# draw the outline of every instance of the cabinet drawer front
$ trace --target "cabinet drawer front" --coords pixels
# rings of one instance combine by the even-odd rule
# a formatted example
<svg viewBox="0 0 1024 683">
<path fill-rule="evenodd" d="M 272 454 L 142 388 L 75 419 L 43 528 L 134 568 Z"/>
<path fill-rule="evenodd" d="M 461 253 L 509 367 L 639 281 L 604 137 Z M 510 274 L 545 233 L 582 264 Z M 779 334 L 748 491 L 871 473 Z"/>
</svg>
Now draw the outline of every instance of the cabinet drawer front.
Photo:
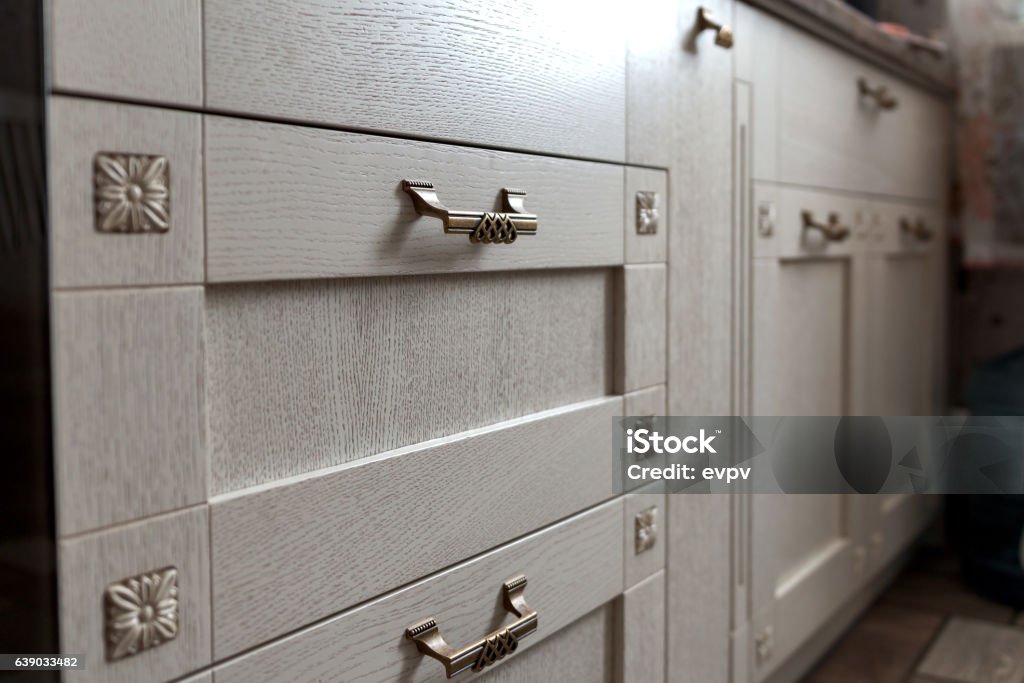
<svg viewBox="0 0 1024 683">
<path fill-rule="evenodd" d="M 612 265 L 623 263 L 624 170 L 622 166 L 484 150 L 210 116 L 206 122 L 207 231 L 207 277 L 210 282 L 527 269 Z M 536 235 L 522 235 L 512 244 L 473 244 L 466 234 L 445 234 L 438 218 L 417 215 L 411 197 L 402 191 L 402 179 L 432 181 L 439 199 L 453 211 L 494 212 L 502 188 L 517 188 L 526 191 L 525 210 L 538 216 Z"/>
<path fill-rule="evenodd" d="M 567 2 L 405 2 L 384 4 L 367 0 L 328 2 L 321 0 L 207 0 L 204 7 L 206 103 L 216 109 L 418 136 L 619 161 L 625 158 L 625 33 L 621 13 L 609 7 L 598 12 L 582 0 Z"/>
<path fill-rule="evenodd" d="M 792 27 L 787 27 L 779 43 L 778 90 L 778 180 L 805 185 L 928 199 L 936 199 L 943 194 L 948 109 L 940 100 L 888 73 L 879 70 Z M 887 109 L 869 94 L 862 94 L 859 85 L 861 78 L 870 89 L 885 88 L 885 97 L 894 98 L 895 106 Z"/>
<path fill-rule="evenodd" d="M 206 288 L 206 349 L 211 491 L 222 493 L 365 458 L 386 451 L 609 394 L 612 386 L 615 269 L 580 270 L 247 284 Z"/>
<path fill-rule="evenodd" d="M 216 498 L 211 502 L 215 658 L 219 659 L 328 616 L 488 548 L 493 547 L 612 497 L 612 472 L 604 455 L 613 416 L 622 413 L 622 398 L 610 396 L 387 454 L 353 467 L 345 467 Z M 504 576 L 488 589 L 496 590 Z M 622 546 L 620 518 L 618 546 Z"/>
<path fill-rule="evenodd" d="M 755 183 L 752 227 L 753 253 L 755 258 L 806 259 L 845 257 L 864 250 L 872 237 L 872 224 L 869 213 L 869 202 L 840 193 L 780 186 L 772 183 Z"/>
</svg>

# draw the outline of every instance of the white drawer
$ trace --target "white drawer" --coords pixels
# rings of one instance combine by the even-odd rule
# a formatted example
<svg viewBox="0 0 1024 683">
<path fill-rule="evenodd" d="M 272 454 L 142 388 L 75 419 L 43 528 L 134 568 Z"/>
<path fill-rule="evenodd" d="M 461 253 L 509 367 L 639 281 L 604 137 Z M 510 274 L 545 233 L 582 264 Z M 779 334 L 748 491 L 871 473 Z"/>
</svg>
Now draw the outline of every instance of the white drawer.
<svg viewBox="0 0 1024 683">
<path fill-rule="evenodd" d="M 943 213 L 934 206 L 919 203 L 876 201 L 871 203 L 870 216 L 872 236 L 869 242 L 873 253 L 920 255 L 937 251 L 937 246 L 945 240 L 945 224 Z"/>
<path fill-rule="evenodd" d="M 219 117 L 207 117 L 205 126 L 207 201 L 207 279 L 212 282 L 484 271 L 615 265 L 624 261 L 624 167 L 615 165 L 493 151 Z M 401 181 L 408 179 L 433 182 L 439 200 L 452 211 L 493 212 L 500 209 L 502 188 L 525 190 L 525 210 L 538 216 L 536 235 L 522 235 L 512 244 L 473 244 L 466 234 L 446 234 L 438 217 L 420 216 Z"/>
<path fill-rule="evenodd" d="M 803 259 L 829 257 L 845 257 L 865 249 L 871 237 L 868 212 L 869 202 L 848 194 L 790 187 L 761 182 L 754 184 L 753 213 L 751 220 L 755 258 Z"/>
<path fill-rule="evenodd" d="M 317 0 L 206 0 L 204 10 L 206 104 L 213 109 L 494 146 L 621 161 L 625 158 L 626 37 L 622 9 L 610 6 L 597 11 L 588 2 L 453 2 L 381 3 L 368 0 L 321 1 Z"/>
<path fill-rule="evenodd" d="M 214 668 L 217 683 L 272 681 L 361 681 L 444 681 L 443 664 L 419 652 L 415 643 L 403 636 L 407 628 L 432 617 L 443 637 L 454 648 L 464 647 L 512 623 L 515 618 L 503 605 L 503 583 L 516 576 L 525 576 L 528 582 L 522 594 L 529 608 L 537 612 L 536 630 L 520 641 L 517 650 L 498 663 L 513 662 L 524 657 L 528 648 L 543 647 L 545 639 L 619 596 L 623 592 L 622 499 L 609 502 L 368 603 L 256 649 Z M 610 632 L 598 628 L 602 636 L 583 639 L 597 651 L 562 650 L 561 658 L 580 663 L 583 671 L 593 670 L 583 663 L 592 658 L 606 659 L 612 654 Z M 309 606 L 324 604 L 322 585 L 311 584 L 303 594 Z M 423 501 L 419 518 L 425 521 L 443 521 L 443 516 L 434 516 L 427 501 Z M 331 572 L 342 575 L 350 568 L 332 562 Z M 271 615 L 276 605 L 264 604 L 262 614 Z M 401 564 L 403 558 L 394 558 L 387 564 Z"/>
<path fill-rule="evenodd" d="M 940 99 L 886 72 L 880 70 L 793 27 L 784 25 L 780 32 L 759 48 L 759 55 L 776 69 L 759 69 L 758 75 L 775 82 L 757 85 L 775 90 L 774 99 L 759 97 L 754 109 L 757 120 L 765 124 L 756 135 L 778 136 L 775 176 L 764 179 L 810 186 L 936 200 L 945 192 L 949 109 Z M 885 88 L 885 95 L 880 100 L 861 92 L 860 81 L 871 89 Z M 882 105 L 888 97 L 895 102 L 891 108 Z M 770 150 L 770 146 L 760 146 L 755 149 Z M 758 110 L 775 108 L 777 113 Z M 774 49 L 778 55 L 766 54 Z"/>
<path fill-rule="evenodd" d="M 218 660 L 323 618 L 612 497 L 612 470 L 606 456 L 613 415 L 622 415 L 622 398 L 610 396 L 390 453 L 360 463 L 214 498 L 211 502 L 214 657 Z M 622 555 L 616 555 L 617 571 L 621 581 Z M 490 590 L 494 590 L 508 576 L 500 576 Z M 619 519 L 618 544 L 622 546 L 622 527 Z"/>
</svg>

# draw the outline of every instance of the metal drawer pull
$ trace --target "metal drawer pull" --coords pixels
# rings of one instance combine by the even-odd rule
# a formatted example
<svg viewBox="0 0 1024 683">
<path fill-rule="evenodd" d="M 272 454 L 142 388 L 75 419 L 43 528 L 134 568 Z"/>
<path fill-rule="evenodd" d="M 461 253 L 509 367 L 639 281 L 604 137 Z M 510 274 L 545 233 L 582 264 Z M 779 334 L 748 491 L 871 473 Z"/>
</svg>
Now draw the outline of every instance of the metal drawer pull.
<svg viewBox="0 0 1024 683">
<path fill-rule="evenodd" d="M 898 105 L 898 101 L 888 90 L 884 85 L 880 85 L 873 87 L 868 84 L 865 78 L 862 77 L 858 79 L 858 87 L 860 95 L 873 99 L 878 107 L 883 110 L 890 110 L 895 109 Z"/>
<path fill-rule="evenodd" d="M 829 213 L 827 224 L 820 223 L 815 220 L 811 211 L 804 210 L 801 213 L 804 231 L 812 229 L 820 231 L 825 238 L 830 241 L 843 241 L 849 236 L 850 230 L 839 222 L 839 217 L 837 213 L 833 212 Z"/>
<path fill-rule="evenodd" d="M 713 13 L 708 9 L 704 7 L 698 7 L 697 11 L 696 26 L 696 33 L 698 34 L 708 29 L 715 31 L 714 41 L 716 45 L 728 49 L 732 47 L 734 41 L 732 29 L 728 26 L 722 24 L 714 19 Z"/>
<path fill-rule="evenodd" d="M 428 618 L 408 628 L 405 633 L 405 638 L 414 640 L 420 653 L 436 659 L 444 665 L 447 678 L 451 678 L 468 669 L 478 672 L 515 651 L 520 640 L 536 630 L 538 623 L 538 613 L 527 606 L 523 593 L 528 582 L 526 575 L 520 575 L 506 581 L 503 585 L 504 607 L 518 617 L 515 622 L 482 638 L 474 643 L 459 650 L 452 648 L 441 636 L 435 618 Z"/>
<path fill-rule="evenodd" d="M 901 231 L 922 242 L 931 240 L 933 236 L 933 231 L 926 225 L 922 219 L 918 219 L 914 224 L 908 218 L 901 218 L 900 223 Z"/>
<path fill-rule="evenodd" d="M 472 243 L 497 243 L 512 244 L 520 235 L 535 235 L 538 227 L 537 215 L 525 212 L 525 191 L 506 188 L 502 190 L 503 213 L 489 212 L 452 211 L 447 208 L 440 202 L 433 184 L 425 181 L 402 180 L 402 189 L 409 194 L 419 215 L 438 217 L 443 222 L 444 233 L 467 234 Z"/>
</svg>

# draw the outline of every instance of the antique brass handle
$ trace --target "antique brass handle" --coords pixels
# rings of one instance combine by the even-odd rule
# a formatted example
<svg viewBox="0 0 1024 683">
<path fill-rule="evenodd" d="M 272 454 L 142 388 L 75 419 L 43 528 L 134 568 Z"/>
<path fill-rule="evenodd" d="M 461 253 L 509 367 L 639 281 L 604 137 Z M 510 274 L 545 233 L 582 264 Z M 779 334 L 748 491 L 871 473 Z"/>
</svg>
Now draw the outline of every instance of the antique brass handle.
<svg viewBox="0 0 1024 683">
<path fill-rule="evenodd" d="M 440 201 L 433 184 L 425 181 L 402 180 L 402 189 L 409 194 L 417 211 L 421 215 L 432 216 L 441 219 L 445 233 L 467 234 L 472 243 L 497 243 L 511 244 L 521 235 L 535 235 L 538 227 L 537 215 L 525 212 L 524 204 L 526 195 L 524 191 L 506 188 L 502 189 L 503 212 L 477 212 L 448 210 Z"/>
<path fill-rule="evenodd" d="M 811 229 L 820 231 L 825 238 L 830 241 L 843 241 L 849 236 L 850 230 L 839 222 L 839 217 L 837 213 L 833 212 L 829 214 L 827 223 L 820 223 L 815 220 L 811 211 L 805 210 L 801 212 L 804 232 Z"/>
<path fill-rule="evenodd" d="M 697 35 L 707 29 L 713 30 L 715 33 L 714 41 L 716 45 L 728 49 L 732 47 L 734 41 L 732 29 L 728 26 L 722 24 L 714 19 L 713 13 L 708 9 L 704 7 L 698 7 L 697 11 L 696 26 Z"/>
<path fill-rule="evenodd" d="M 405 638 L 414 640 L 420 653 L 438 660 L 444 665 L 447 679 L 469 669 L 477 672 L 516 651 L 520 640 L 536 630 L 538 623 L 538 613 L 527 605 L 523 593 L 528 582 L 526 575 L 519 575 L 506 581 L 503 585 L 503 599 L 505 608 L 518 617 L 516 621 L 459 650 L 451 647 L 440 633 L 435 619 L 429 618 L 411 626 L 405 631 Z"/>
<path fill-rule="evenodd" d="M 898 101 L 888 90 L 884 85 L 870 86 L 865 79 L 862 77 L 858 79 L 858 88 L 861 96 L 868 97 L 874 100 L 876 104 L 880 109 L 887 110 L 895 109 L 898 105 Z"/>
<path fill-rule="evenodd" d="M 914 224 L 908 218 L 901 218 L 900 223 L 901 231 L 922 242 L 931 240 L 933 236 L 933 231 L 926 225 L 922 219 L 918 219 Z"/>
</svg>

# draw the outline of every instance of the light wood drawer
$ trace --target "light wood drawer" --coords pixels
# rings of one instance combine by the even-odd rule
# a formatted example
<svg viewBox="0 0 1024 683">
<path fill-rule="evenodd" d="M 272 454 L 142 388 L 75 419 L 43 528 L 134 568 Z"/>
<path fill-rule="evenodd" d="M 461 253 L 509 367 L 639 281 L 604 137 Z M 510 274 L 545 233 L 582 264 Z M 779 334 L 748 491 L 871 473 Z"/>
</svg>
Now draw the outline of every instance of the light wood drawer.
<svg viewBox="0 0 1024 683">
<path fill-rule="evenodd" d="M 383 455 L 365 462 L 214 498 L 211 502 L 215 657 L 222 658 L 344 609 L 611 497 L 613 476 L 606 455 L 612 418 L 622 412 L 622 398 L 611 397 L 574 405 Z"/>
<path fill-rule="evenodd" d="M 603 6 L 600 12 L 582 0 L 566 2 L 451 2 L 383 3 L 361 0 L 326 2 L 311 0 L 206 0 L 204 10 L 206 104 L 213 109 L 501 147 L 622 161 L 625 147 L 626 40 L 622 10 Z"/>
<path fill-rule="evenodd" d="M 347 612 L 300 631 L 216 667 L 214 674 L 218 683 L 269 681 L 343 681 L 347 683 L 402 680 L 408 683 L 445 680 L 442 664 L 419 653 L 414 643 L 404 638 L 405 629 L 427 618 L 435 618 L 443 637 L 456 648 L 467 645 L 511 622 L 513 618 L 502 605 L 502 582 L 521 574 L 529 580 L 523 596 L 530 607 L 538 612 L 537 631 L 520 641 L 517 651 L 497 663 L 496 680 L 510 680 L 499 673 L 504 666 L 517 667 L 515 661 L 528 658 L 532 648 L 543 649 L 548 638 L 561 638 L 557 632 L 565 626 L 578 635 L 563 639 L 558 658 L 574 673 L 589 671 L 603 678 L 608 675 L 613 635 L 607 622 L 614 608 L 609 603 L 623 592 L 622 499 L 609 502 Z M 541 671 L 540 664 L 551 663 L 547 656 L 539 655 L 537 665 L 520 664 L 516 680 L 547 680 L 552 670 Z M 324 599 L 320 585 L 309 585 L 308 602 L 321 605 Z M 335 573 L 344 573 L 348 568 L 334 567 Z M 423 510 L 424 521 L 430 516 L 428 508 Z"/>
<path fill-rule="evenodd" d="M 940 198 L 944 191 L 949 110 L 943 102 L 925 91 L 820 41 L 796 28 L 785 25 L 772 45 L 762 45 L 762 50 L 778 50 L 778 57 L 762 54 L 769 64 L 776 58 L 775 83 L 757 84 L 769 88 L 777 86 L 777 177 L 766 179 L 811 186 L 929 199 Z M 870 96 L 861 94 L 858 83 L 861 78 L 871 88 L 883 87 L 896 102 L 895 108 L 885 109 Z M 760 106 L 771 106 L 770 101 L 760 97 L 754 107 L 757 120 L 769 124 L 774 117 L 771 113 L 757 111 Z M 774 135 L 774 128 L 762 126 L 758 135 Z"/>
<path fill-rule="evenodd" d="M 207 275 L 210 282 L 551 268 L 622 264 L 624 248 L 623 207 L 624 170 L 622 166 L 518 154 L 219 117 L 206 118 L 207 237 Z M 473 244 L 465 234 L 444 234 L 440 219 L 418 215 L 410 198 L 402 189 L 402 179 L 432 181 L 440 200 L 451 210 L 495 212 L 502 187 L 526 190 L 525 210 L 538 215 L 537 235 L 522 235 L 513 244 Z"/>
<path fill-rule="evenodd" d="M 873 201 L 870 206 L 871 238 L 869 243 L 871 253 L 919 255 L 936 252 L 939 246 L 945 239 L 945 222 L 943 212 L 934 205 L 918 203 L 882 201 Z"/>
<path fill-rule="evenodd" d="M 802 259 L 816 258 L 845 257 L 865 250 L 871 238 L 870 202 L 846 193 L 797 188 L 769 183 L 754 183 L 752 227 L 753 253 L 755 258 Z"/>
<path fill-rule="evenodd" d="M 223 493 L 365 458 L 386 451 L 609 394 L 613 388 L 616 269 L 523 272 L 209 286 L 206 290 L 206 379 L 212 492 Z M 664 382 L 664 362 L 652 349 L 663 345 L 663 327 L 638 324 L 623 362 L 627 379 L 655 376 L 645 368 L 655 363 L 662 373 L 651 384 Z"/>
</svg>

